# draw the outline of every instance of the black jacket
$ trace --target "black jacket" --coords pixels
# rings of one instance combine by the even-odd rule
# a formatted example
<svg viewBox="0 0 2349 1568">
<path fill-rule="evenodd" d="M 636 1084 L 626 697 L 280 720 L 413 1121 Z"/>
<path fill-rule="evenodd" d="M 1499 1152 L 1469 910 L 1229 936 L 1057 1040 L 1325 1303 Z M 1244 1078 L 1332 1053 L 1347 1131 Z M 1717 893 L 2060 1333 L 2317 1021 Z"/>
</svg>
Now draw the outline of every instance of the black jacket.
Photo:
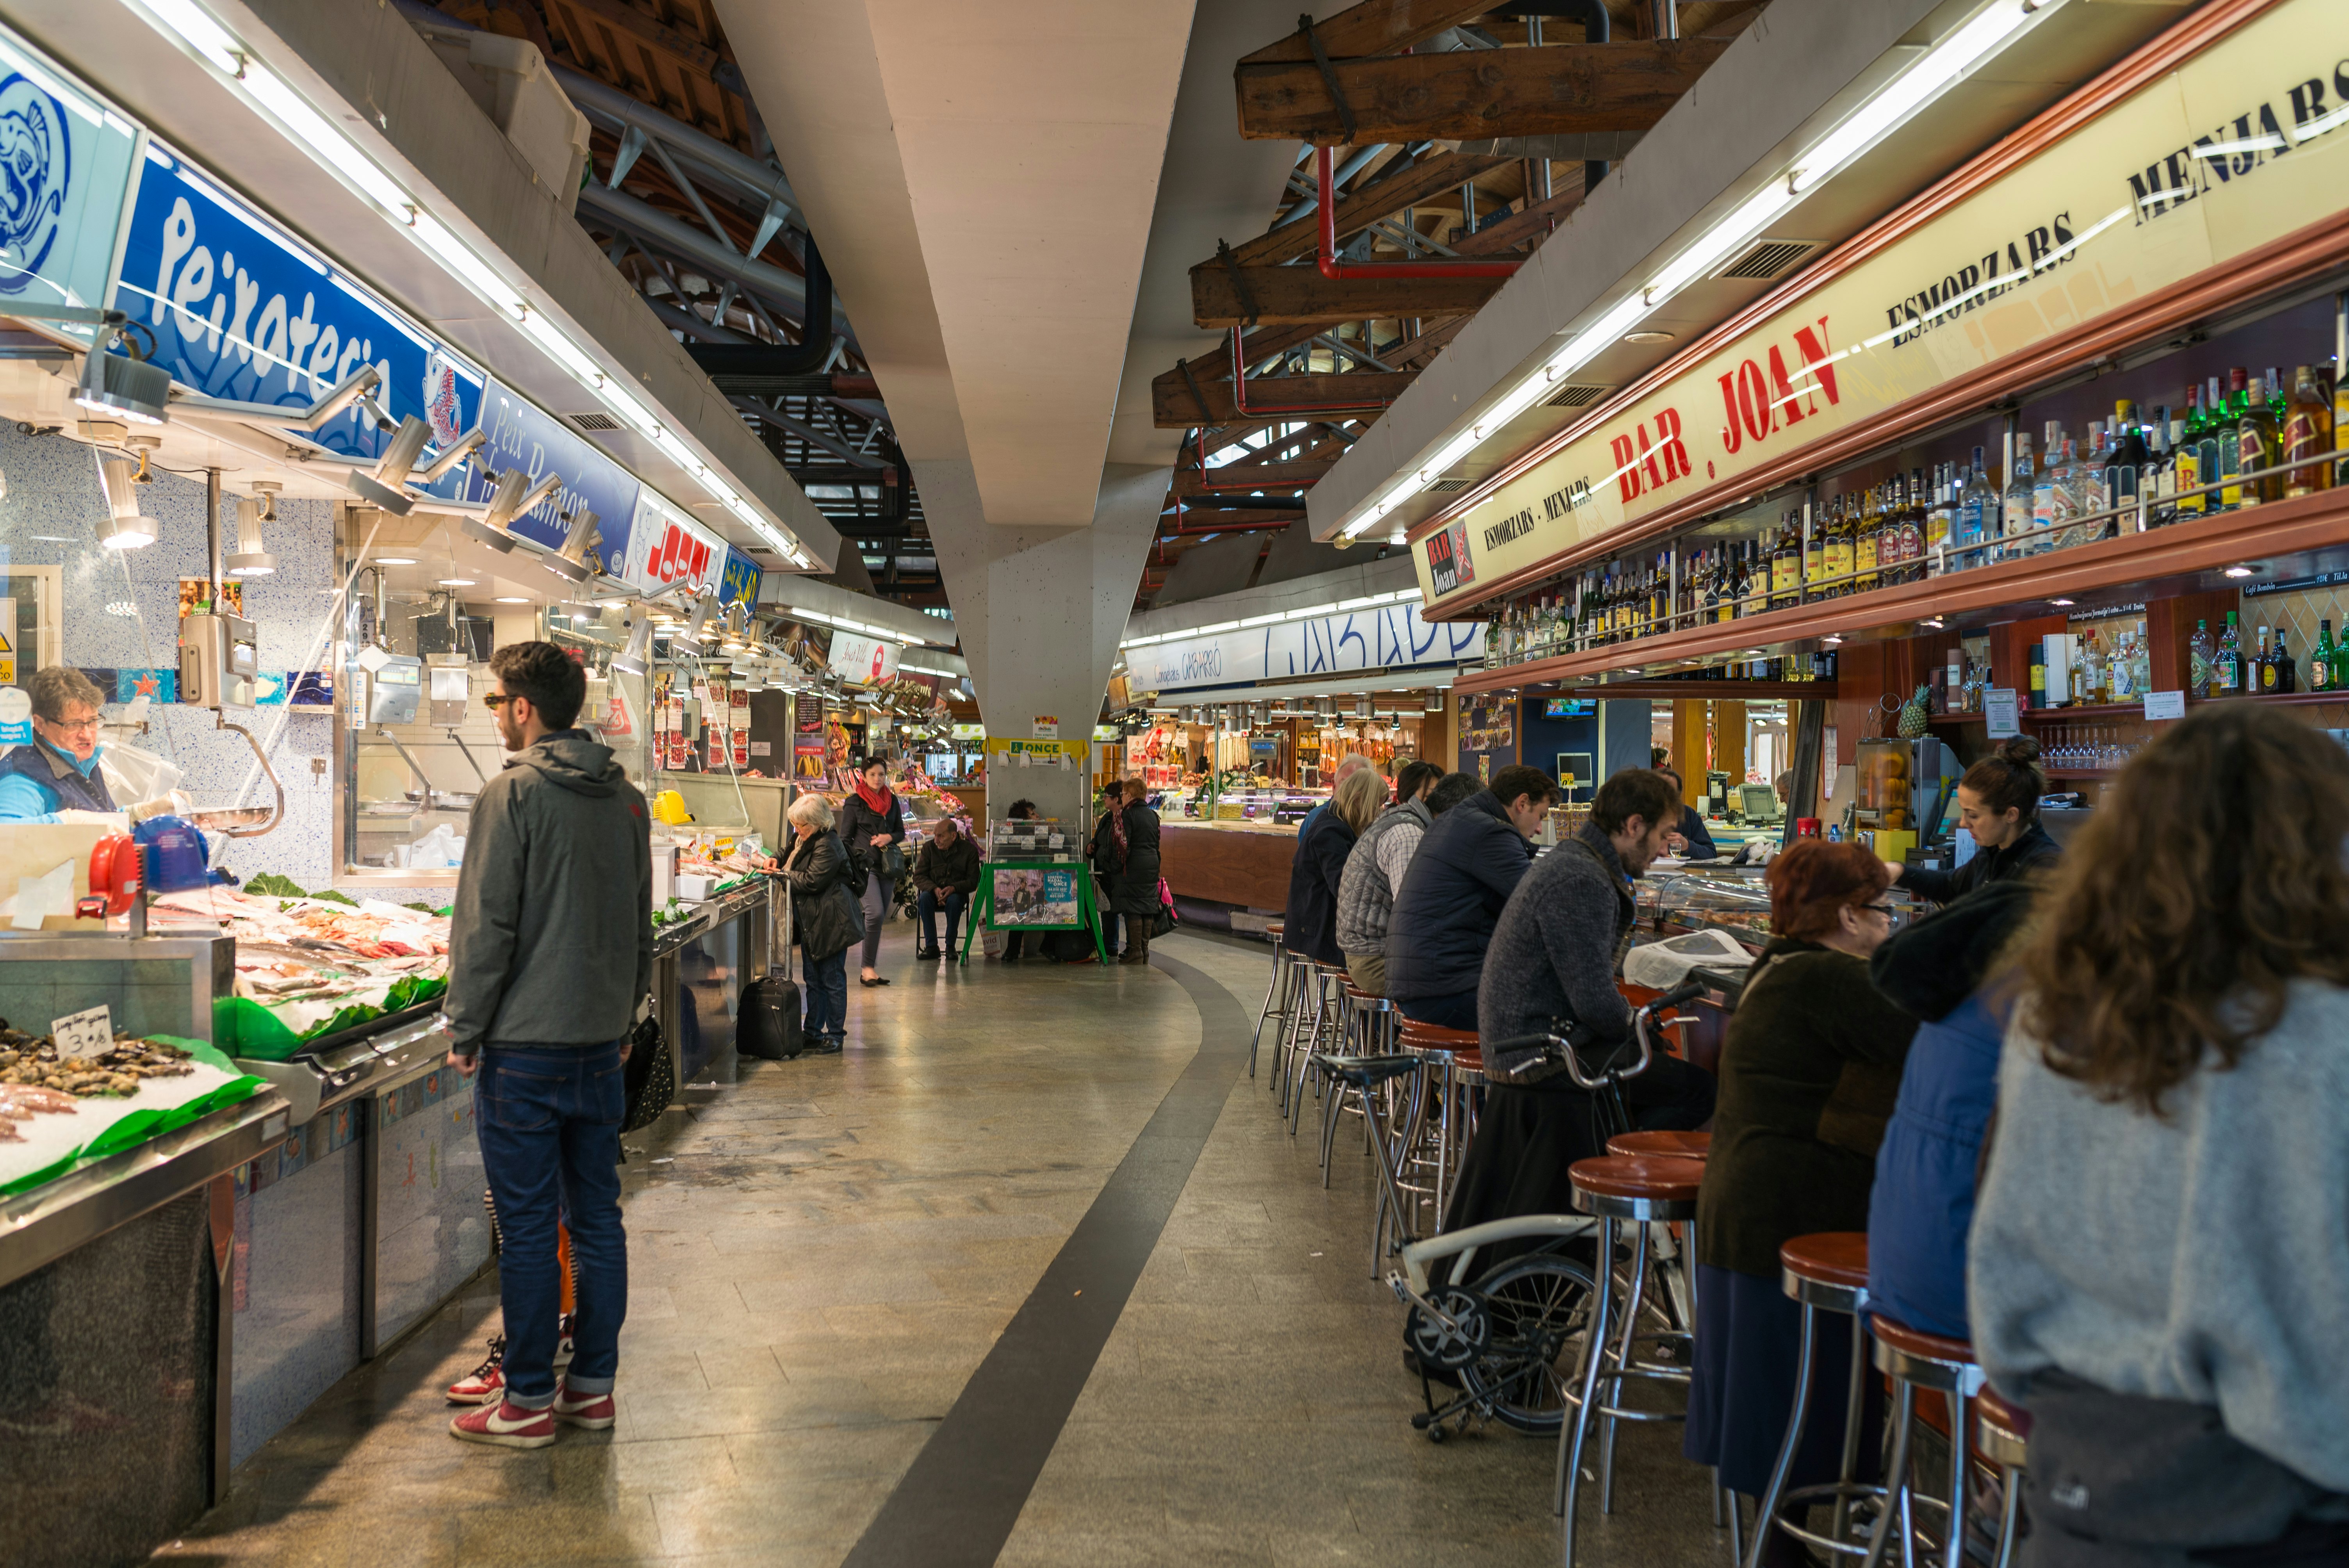
<svg viewBox="0 0 2349 1568">
<path fill-rule="evenodd" d="M 977 846 L 968 835 L 957 834 L 950 849 L 934 838 L 925 842 L 916 855 L 912 868 L 912 879 L 916 889 L 939 893 L 976 891 L 980 876 L 980 858 Z"/>
<path fill-rule="evenodd" d="M 838 816 L 837 831 L 857 873 L 857 882 L 860 888 L 865 877 L 879 870 L 876 849 L 869 841 L 874 833 L 887 832 L 893 843 L 902 843 L 905 837 L 901 802 L 892 794 L 886 815 L 874 812 L 852 788 Z"/>
<path fill-rule="evenodd" d="M 803 842 L 797 841 L 785 851 L 790 862 L 780 872 L 792 889 L 793 935 L 810 961 L 825 958 L 864 940 L 864 920 L 860 900 L 851 889 L 863 887 L 863 875 L 855 870 L 837 831 L 824 831 Z"/>
<path fill-rule="evenodd" d="M 2013 843 L 1998 850 L 1980 851 L 1963 866 L 1953 871 L 1905 869 L 1898 885 L 1907 892 L 1946 904 L 1987 883 L 2020 876 L 2037 866 L 2051 865 L 2061 856 L 2061 849 L 2036 819 Z"/>
<path fill-rule="evenodd" d="M 1716 857 L 1719 851 L 1711 837 L 1703 817 L 1694 807 L 1684 804 L 1681 820 L 1676 830 L 1689 841 L 1683 858 L 1691 860 L 1708 860 Z"/>
<path fill-rule="evenodd" d="M 1104 810 L 1098 819 L 1088 846 L 1089 860 L 1093 871 L 1105 880 L 1117 874 L 1115 837 L 1112 830 L 1112 811 Z"/>
<path fill-rule="evenodd" d="M 1398 999 L 1436 998 L 1476 992 L 1498 916 L 1532 861 L 1531 846 L 1511 823 L 1500 800 L 1487 788 L 1438 818 L 1423 835 L 1396 894 L 1386 951 L 1388 993 Z"/>
<path fill-rule="evenodd" d="M 1332 809 L 1313 812 L 1301 829 L 1293 860 L 1285 911 L 1286 943 L 1289 951 L 1326 964 L 1343 965 L 1346 961 L 1336 937 L 1337 900 L 1345 866 L 1359 835 Z"/>
<path fill-rule="evenodd" d="M 1111 882 L 1111 910 L 1119 914 L 1154 916 L 1159 908 L 1157 888 L 1162 872 L 1160 818 L 1148 805 L 1137 801 L 1126 805 L 1124 818 L 1128 849 L 1123 865 L 1116 868 Z M 1115 860 L 1113 838 L 1110 841 L 1111 859 Z"/>
<path fill-rule="evenodd" d="M 482 787 L 472 808 L 451 923 L 449 986 L 443 1006 L 457 1053 L 471 1056 L 480 1047 L 574 1047 L 609 1044 L 626 1035 L 638 1003 L 651 988 L 654 941 L 650 921 L 651 866 L 646 803 L 606 748 L 578 728 L 548 734 L 508 760 L 503 771 Z"/>
</svg>

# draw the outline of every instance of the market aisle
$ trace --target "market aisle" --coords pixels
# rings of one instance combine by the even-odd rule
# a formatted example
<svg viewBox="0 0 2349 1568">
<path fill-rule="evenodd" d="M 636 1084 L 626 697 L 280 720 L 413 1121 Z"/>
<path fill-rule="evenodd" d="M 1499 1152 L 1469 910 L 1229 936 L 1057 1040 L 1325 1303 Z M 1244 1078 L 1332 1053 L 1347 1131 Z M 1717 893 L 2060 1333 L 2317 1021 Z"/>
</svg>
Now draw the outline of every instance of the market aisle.
<svg viewBox="0 0 2349 1568">
<path fill-rule="evenodd" d="M 1555 1562 L 1556 1534 L 1544 1503 L 1553 1448 L 1495 1431 L 1434 1448 L 1407 1427 L 1418 1390 L 1399 1367 L 1398 1309 L 1365 1273 L 1370 1171 L 1343 1165 L 1325 1195 L 1309 1141 L 1290 1141 L 1245 1071 L 1245 1037 L 1228 1037 L 1261 998 L 1264 949 L 1220 938 L 1173 937 L 1154 949 L 1181 970 L 916 965 L 903 925 L 884 949 L 892 987 L 854 993 L 845 1056 L 751 1067 L 741 1086 L 708 1094 L 627 1172 L 633 1281 L 616 1429 L 524 1453 L 460 1446 L 448 1438 L 440 1387 L 472 1367 L 495 1312 L 485 1280 L 391 1356 L 347 1379 L 240 1470 L 233 1498 L 160 1559 L 237 1564 L 820 1563 L 947 1561 L 920 1541 L 954 1541 L 963 1560 L 1029 1563 Z M 1670 1531 L 1627 1513 L 1591 1532 L 1589 1562 L 1729 1562 L 1694 1473 L 1671 1457 L 1677 1430 L 1627 1435 L 1623 1497 L 1682 1501 Z M 1057 1284 L 1071 1268 L 1113 1290 L 1119 1268 L 1140 1274 L 1123 1313 L 1085 1317 Z"/>
</svg>

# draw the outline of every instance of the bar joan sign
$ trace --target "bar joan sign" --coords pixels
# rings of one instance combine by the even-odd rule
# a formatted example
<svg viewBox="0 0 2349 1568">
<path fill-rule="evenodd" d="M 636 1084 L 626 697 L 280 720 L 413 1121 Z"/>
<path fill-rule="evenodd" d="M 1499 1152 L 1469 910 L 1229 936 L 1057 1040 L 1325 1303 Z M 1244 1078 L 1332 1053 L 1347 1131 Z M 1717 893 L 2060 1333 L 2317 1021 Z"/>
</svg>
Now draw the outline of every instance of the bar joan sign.
<svg viewBox="0 0 2349 1568">
<path fill-rule="evenodd" d="M 1423 593 L 1438 613 L 1516 588 L 1578 545 L 1714 491 L 1728 505 L 1742 477 L 1960 378 L 1984 369 L 2279 240 L 2349 202 L 2349 5 L 2340 0 L 2289 0 L 2261 12 L 2208 49 L 1988 183 L 1921 219 L 1893 242 L 1838 268 L 1830 257 L 1809 289 L 1795 280 L 1776 313 L 1599 419 L 1464 511 L 1422 526 L 1413 549 Z"/>
</svg>

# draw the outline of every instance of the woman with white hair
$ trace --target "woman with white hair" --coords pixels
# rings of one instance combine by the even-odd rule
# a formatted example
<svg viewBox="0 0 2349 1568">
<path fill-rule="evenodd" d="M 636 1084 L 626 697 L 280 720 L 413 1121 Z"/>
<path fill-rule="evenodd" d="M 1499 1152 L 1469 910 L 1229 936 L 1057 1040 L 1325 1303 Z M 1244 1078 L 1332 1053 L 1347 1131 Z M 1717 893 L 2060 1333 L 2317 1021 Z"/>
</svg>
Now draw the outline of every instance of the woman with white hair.
<svg viewBox="0 0 2349 1568">
<path fill-rule="evenodd" d="M 864 935 L 864 914 L 852 888 L 862 880 L 836 830 L 832 806 L 823 796 L 808 792 L 795 799 L 785 814 L 796 837 L 781 862 L 770 861 L 767 868 L 783 876 L 791 890 L 793 936 L 805 959 L 807 1006 L 803 1028 L 810 1054 L 835 1054 L 843 1047 L 846 995 L 845 955 Z"/>
</svg>

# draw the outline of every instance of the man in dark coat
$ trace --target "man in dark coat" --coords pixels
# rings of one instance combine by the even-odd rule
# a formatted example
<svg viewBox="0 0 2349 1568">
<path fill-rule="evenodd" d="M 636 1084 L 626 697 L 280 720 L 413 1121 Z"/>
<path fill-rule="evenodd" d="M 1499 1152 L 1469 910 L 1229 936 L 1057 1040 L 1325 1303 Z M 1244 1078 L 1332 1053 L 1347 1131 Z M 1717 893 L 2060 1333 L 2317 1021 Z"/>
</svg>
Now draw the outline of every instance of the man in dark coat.
<svg viewBox="0 0 2349 1568">
<path fill-rule="evenodd" d="M 1487 949 L 1502 909 L 1533 861 L 1529 841 L 1558 792 L 1553 779 L 1537 769 L 1515 764 L 1497 770 L 1490 786 L 1436 820 L 1423 836 L 1395 898 L 1386 954 L 1388 992 L 1408 1019 L 1461 1029 L 1477 1028 L 1477 993 Z"/>
<path fill-rule="evenodd" d="M 1162 873 L 1160 816 L 1145 802 L 1149 789 L 1143 779 L 1127 780 L 1123 822 L 1125 841 L 1123 857 L 1114 877 L 1112 907 L 1116 913 L 1127 917 L 1127 945 L 1120 962 L 1128 965 L 1146 965 L 1152 924 L 1159 911 L 1158 886 Z"/>
<path fill-rule="evenodd" d="M 936 960 L 942 955 L 936 938 L 936 917 L 943 910 L 947 925 L 946 952 L 954 949 L 960 919 L 980 879 L 980 860 L 976 846 L 958 830 L 952 818 L 942 818 L 916 854 L 912 870 L 921 935 L 917 959 Z"/>
</svg>

